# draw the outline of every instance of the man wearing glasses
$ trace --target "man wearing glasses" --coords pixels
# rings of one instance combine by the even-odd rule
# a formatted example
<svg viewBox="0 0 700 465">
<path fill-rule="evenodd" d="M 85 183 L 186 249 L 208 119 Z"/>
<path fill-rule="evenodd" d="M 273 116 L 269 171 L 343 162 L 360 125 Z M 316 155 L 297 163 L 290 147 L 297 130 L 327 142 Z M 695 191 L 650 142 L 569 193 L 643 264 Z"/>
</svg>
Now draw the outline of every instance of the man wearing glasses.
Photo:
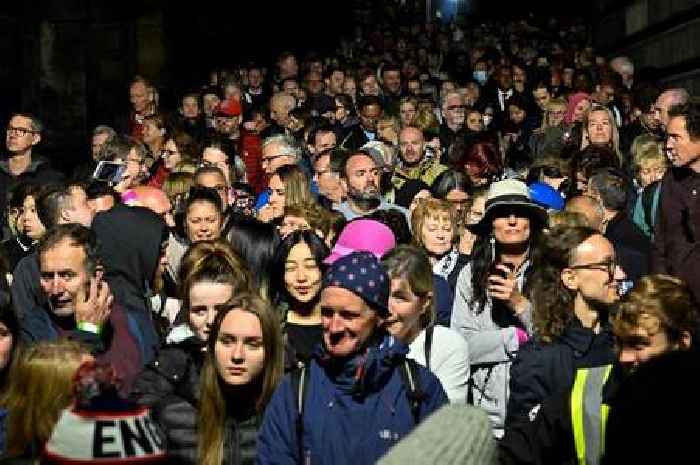
<svg viewBox="0 0 700 465">
<path fill-rule="evenodd" d="M 464 127 L 465 122 L 466 108 L 463 96 L 456 92 L 450 92 L 445 95 L 442 104 L 442 113 L 443 121 L 440 127 L 440 131 L 439 135 L 441 146 L 446 152 L 452 143 L 460 137 L 464 137 L 466 135 Z"/>
<path fill-rule="evenodd" d="M 597 230 L 586 227 L 556 227 L 550 231 L 541 251 L 546 260 L 536 265 L 529 281 L 533 284 L 529 294 L 533 305 L 532 317 L 536 338 L 521 348 L 511 368 L 510 397 L 507 410 L 506 430 L 535 416 L 542 401 L 552 395 L 570 390 L 577 369 L 599 367 L 613 363 L 616 357 L 612 332 L 608 317 L 610 310 L 619 302 L 621 285 L 626 276 L 618 265 L 613 245 Z"/>
<path fill-rule="evenodd" d="M 0 161 L 0 211 L 2 215 L 0 222 L 2 229 L 0 235 L 4 239 L 9 237 L 9 230 L 7 226 L 5 207 L 7 203 L 7 195 L 18 183 L 27 181 L 45 184 L 63 181 L 64 175 L 51 168 L 49 162 L 44 158 L 36 156 L 33 152 L 34 148 L 41 140 L 42 123 L 38 118 L 30 114 L 15 113 L 11 118 L 6 128 L 6 139 L 7 157 L 3 157 Z"/>
</svg>

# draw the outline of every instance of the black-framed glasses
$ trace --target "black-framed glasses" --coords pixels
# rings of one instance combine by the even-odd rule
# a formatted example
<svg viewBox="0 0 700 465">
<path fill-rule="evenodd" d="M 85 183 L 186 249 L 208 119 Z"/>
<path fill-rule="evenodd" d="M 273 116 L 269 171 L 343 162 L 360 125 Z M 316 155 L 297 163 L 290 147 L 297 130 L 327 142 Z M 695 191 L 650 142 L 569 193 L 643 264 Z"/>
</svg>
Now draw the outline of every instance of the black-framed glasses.
<svg viewBox="0 0 700 465">
<path fill-rule="evenodd" d="M 274 155 L 267 157 L 262 157 L 261 160 L 261 164 L 271 163 L 272 161 L 278 158 L 291 156 L 293 155 L 285 154 L 277 154 L 279 155 Z"/>
<path fill-rule="evenodd" d="M 19 127 L 9 126 L 5 129 L 8 134 L 15 135 L 21 137 L 23 137 L 29 134 L 35 134 L 37 131 L 30 129 Z"/>
<path fill-rule="evenodd" d="M 600 262 L 588 263 L 590 264 L 572 265 L 567 268 L 574 270 L 579 269 L 589 269 L 607 272 L 609 277 L 614 277 L 615 271 L 617 266 L 618 266 L 616 258 L 610 258 Z"/>
</svg>

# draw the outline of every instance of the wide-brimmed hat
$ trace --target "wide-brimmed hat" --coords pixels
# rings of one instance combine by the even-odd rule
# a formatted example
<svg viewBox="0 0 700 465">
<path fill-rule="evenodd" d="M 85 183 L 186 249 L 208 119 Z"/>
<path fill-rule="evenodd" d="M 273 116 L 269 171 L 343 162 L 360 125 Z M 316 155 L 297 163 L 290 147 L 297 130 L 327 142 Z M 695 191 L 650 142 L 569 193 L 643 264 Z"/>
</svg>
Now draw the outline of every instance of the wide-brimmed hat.
<svg viewBox="0 0 700 465">
<path fill-rule="evenodd" d="M 512 178 L 492 183 L 487 194 L 487 199 L 485 205 L 484 217 L 476 224 L 466 225 L 469 230 L 477 234 L 485 234 L 491 231 L 493 220 L 497 211 L 503 208 L 514 208 L 525 213 L 527 217 L 538 222 L 543 226 L 547 224 L 548 218 L 546 209 L 536 203 L 531 199 L 529 190 L 526 184 Z"/>
</svg>

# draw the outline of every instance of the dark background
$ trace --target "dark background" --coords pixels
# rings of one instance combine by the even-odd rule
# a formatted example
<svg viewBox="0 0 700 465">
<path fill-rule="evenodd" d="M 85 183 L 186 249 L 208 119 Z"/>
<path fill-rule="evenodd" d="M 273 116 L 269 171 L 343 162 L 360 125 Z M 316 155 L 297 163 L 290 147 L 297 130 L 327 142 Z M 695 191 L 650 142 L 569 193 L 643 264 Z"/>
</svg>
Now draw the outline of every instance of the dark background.
<svg viewBox="0 0 700 465">
<path fill-rule="evenodd" d="M 154 80 L 161 93 L 161 101 L 167 108 L 182 91 L 205 82 L 210 69 L 247 61 L 270 62 L 282 49 L 305 53 L 311 50 L 324 51 L 335 46 L 338 37 L 351 31 L 359 10 L 382 16 L 387 5 L 400 4 L 400 0 L 213 1 L 209 0 L 168 1 L 164 0 L 16 0 L 0 3 L 0 116 L 4 125 L 13 111 L 22 110 L 37 113 L 48 127 L 40 150 L 53 158 L 56 164 L 65 168 L 88 154 L 89 132 L 96 124 L 111 123 L 115 116 L 128 111 L 128 81 L 136 74 L 142 74 Z M 590 22 L 597 48 L 602 54 L 627 53 L 637 64 L 658 66 L 669 84 L 685 85 L 692 91 L 698 83 L 700 28 L 700 0 L 595 0 L 576 4 L 562 1 L 432 0 L 433 10 L 454 11 L 495 19 L 505 19 L 530 14 L 541 18 L 574 14 Z M 415 15 L 425 17 L 425 0 L 406 0 L 407 7 L 399 10 L 406 16 L 412 15 L 411 5 L 417 4 Z"/>
</svg>

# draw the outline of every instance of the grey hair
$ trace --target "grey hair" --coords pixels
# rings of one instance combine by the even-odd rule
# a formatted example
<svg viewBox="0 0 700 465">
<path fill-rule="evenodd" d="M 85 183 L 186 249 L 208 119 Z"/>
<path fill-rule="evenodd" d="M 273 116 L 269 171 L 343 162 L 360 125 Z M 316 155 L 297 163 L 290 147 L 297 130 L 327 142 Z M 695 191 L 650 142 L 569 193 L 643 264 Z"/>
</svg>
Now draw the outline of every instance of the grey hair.
<svg viewBox="0 0 700 465">
<path fill-rule="evenodd" d="M 464 99 L 462 95 L 458 92 L 454 91 L 450 91 L 452 92 L 448 92 L 444 97 L 441 98 L 440 106 L 441 104 L 441 109 L 445 109 L 446 102 L 447 102 L 449 98 L 456 96 L 460 98 L 460 99 L 464 104 Z"/>
<path fill-rule="evenodd" d="M 97 125 L 99 126 L 95 127 L 92 133 L 93 137 L 95 136 L 102 135 L 106 134 L 108 136 L 107 141 L 111 140 L 112 138 L 116 136 L 116 132 L 112 127 L 105 125 Z"/>
<path fill-rule="evenodd" d="M 280 134 L 269 137 L 265 139 L 262 145 L 262 151 L 268 146 L 274 144 L 280 145 L 282 147 L 279 154 L 292 156 L 298 160 L 300 159 L 302 154 L 301 149 L 294 138 L 290 136 L 284 134 Z"/>
</svg>

